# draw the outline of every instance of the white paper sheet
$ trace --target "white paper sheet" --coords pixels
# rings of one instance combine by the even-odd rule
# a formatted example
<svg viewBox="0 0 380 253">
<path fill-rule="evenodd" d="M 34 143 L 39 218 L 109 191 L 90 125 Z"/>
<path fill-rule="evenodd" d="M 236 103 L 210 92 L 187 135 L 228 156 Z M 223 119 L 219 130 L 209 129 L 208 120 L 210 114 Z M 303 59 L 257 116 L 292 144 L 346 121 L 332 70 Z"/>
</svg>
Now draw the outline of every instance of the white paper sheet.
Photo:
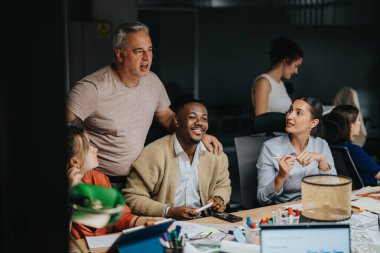
<svg viewBox="0 0 380 253">
<path fill-rule="evenodd" d="M 85 238 L 88 246 L 90 250 L 101 249 L 107 249 L 112 246 L 112 245 L 120 235 L 120 233 L 115 233 L 117 234 L 113 234 L 98 236 L 86 236 Z"/>
<path fill-rule="evenodd" d="M 368 253 L 366 252 L 375 253 L 380 253 L 380 232 L 378 224 L 378 215 L 368 212 L 362 212 L 358 213 L 354 213 L 350 219 L 346 221 L 342 221 L 341 223 L 349 223 L 351 230 L 351 252 L 354 253 Z"/>
<path fill-rule="evenodd" d="M 363 197 L 356 200 L 351 201 L 351 205 L 362 209 L 380 214 L 380 201 L 377 200 L 369 197 Z"/>
</svg>

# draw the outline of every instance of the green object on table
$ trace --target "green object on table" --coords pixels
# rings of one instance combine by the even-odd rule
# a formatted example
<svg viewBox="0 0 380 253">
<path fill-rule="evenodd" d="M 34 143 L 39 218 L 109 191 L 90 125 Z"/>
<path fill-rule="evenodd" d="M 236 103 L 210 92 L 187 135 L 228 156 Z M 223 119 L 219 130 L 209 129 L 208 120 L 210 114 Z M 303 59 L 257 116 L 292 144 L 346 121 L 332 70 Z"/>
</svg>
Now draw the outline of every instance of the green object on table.
<svg viewBox="0 0 380 253">
<path fill-rule="evenodd" d="M 125 206 L 124 200 L 121 194 L 115 189 L 81 183 L 77 185 L 69 192 L 70 202 L 72 209 L 72 221 L 77 223 L 96 228 L 111 226 L 120 218 Z"/>
</svg>

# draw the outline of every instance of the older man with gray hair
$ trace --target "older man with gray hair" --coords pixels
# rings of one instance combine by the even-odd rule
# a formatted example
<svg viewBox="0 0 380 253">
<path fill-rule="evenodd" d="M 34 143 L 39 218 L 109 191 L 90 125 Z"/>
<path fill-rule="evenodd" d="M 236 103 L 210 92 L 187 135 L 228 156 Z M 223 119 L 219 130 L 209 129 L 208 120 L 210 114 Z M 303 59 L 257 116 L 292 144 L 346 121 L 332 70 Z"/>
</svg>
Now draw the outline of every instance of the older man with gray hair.
<svg viewBox="0 0 380 253">
<path fill-rule="evenodd" d="M 70 91 L 67 98 L 67 118 L 69 122 L 76 121 L 83 125 L 90 137 L 92 144 L 98 148 L 99 167 L 97 168 L 109 177 L 114 188 L 121 189 L 125 187 L 125 177 L 129 174 L 132 163 L 142 151 L 153 117 L 170 132 L 174 132 L 173 121 L 176 114 L 169 108 L 170 102 L 164 86 L 158 77 L 150 70 L 153 54 L 151 40 L 148 27 L 140 22 L 134 23 L 126 23 L 119 26 L 114 35 L 114 54 L 115 62 L 85 77 L 76 84 Z M 221 153 L 222 147 L 220 143 L 215 137 L 209 135 L 201 139 L 209 150 L 210 142 L 215 148 L 216 152 Z"/>
</svg>

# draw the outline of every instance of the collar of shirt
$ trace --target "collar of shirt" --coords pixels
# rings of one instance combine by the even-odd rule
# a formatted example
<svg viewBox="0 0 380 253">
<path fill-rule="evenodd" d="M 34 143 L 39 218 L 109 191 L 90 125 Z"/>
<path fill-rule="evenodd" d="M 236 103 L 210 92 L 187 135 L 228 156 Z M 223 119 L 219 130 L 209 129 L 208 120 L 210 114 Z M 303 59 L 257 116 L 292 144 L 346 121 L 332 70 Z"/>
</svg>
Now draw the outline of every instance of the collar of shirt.
<svg viewBox="0 0 380 253">
<path fill-rule="evenodd" d="M 283 140 L 284 154 L 287 154 L 297 156 L 297 154 L 294 149 L 290 141 L 289 135 L 285 136 L 284 136 Z M 312 136 L 309 136 L 308 143 L 304 151 L 309 152 L 311 151 L 311 147 L 312 147 L 315 140 L 314 139 Z"/>
<path fill-rule="evenodd" d="M 179 156 L 183 156 L 187 159 L 188 159 L 188 155 L 187 154 L 183 149 L 178 140 L 175 133 L 174 134 L 174 150 L 177 157 Z M 200 157 L 206 149 L 201 140 L 197 145 L 197 147 L 194 156 L 198 155 L 197 159 L 198 158 L 199 159 Z"/>
</svg>

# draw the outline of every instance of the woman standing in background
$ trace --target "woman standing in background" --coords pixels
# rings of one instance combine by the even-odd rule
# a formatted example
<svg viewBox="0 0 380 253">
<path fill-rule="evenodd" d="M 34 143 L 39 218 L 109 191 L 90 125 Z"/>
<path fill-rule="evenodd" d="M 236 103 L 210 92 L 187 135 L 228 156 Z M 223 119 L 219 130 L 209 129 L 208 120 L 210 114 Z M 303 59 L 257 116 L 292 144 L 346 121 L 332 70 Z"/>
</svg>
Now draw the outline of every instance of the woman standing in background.
<svg viewBox="0 0 380 253">
<path fill-rule="evenodd" d="M 333 104 L 334 106 L 345 105 L 351 105 L 356 107 L 359 111 L 360 127 L 360 131 L 359 133 L 352 142 L 353 143 L 361 147 L 363 147 L 366 141 L 367 135 L 367 133 L 362 114 L 360 111 L 361 110 L 360 106 L 359 97 L 357 91 L 350 87 L 345 86 L 340 89 L 335 96 L 333 100 Z"/>
<path fill-rule="evenodd" d="M 289 108 L 292 103 L 291 99 L 287 93 L 285 86 L 282 79 L 290 79 L 293 75 L 298 74 L 298 70 L 303 61 L 303 53 L 299 46 L 294 42 L 286 38 L 281 37 L 271 42 L 271 49 L 270 53 L 271 67 L 269 71 L 259 76 L 254 80 L 251 91 L 252 102 L 256 116 L 268 112 L 281 112 L 285 113 Z"/>
</svg>

